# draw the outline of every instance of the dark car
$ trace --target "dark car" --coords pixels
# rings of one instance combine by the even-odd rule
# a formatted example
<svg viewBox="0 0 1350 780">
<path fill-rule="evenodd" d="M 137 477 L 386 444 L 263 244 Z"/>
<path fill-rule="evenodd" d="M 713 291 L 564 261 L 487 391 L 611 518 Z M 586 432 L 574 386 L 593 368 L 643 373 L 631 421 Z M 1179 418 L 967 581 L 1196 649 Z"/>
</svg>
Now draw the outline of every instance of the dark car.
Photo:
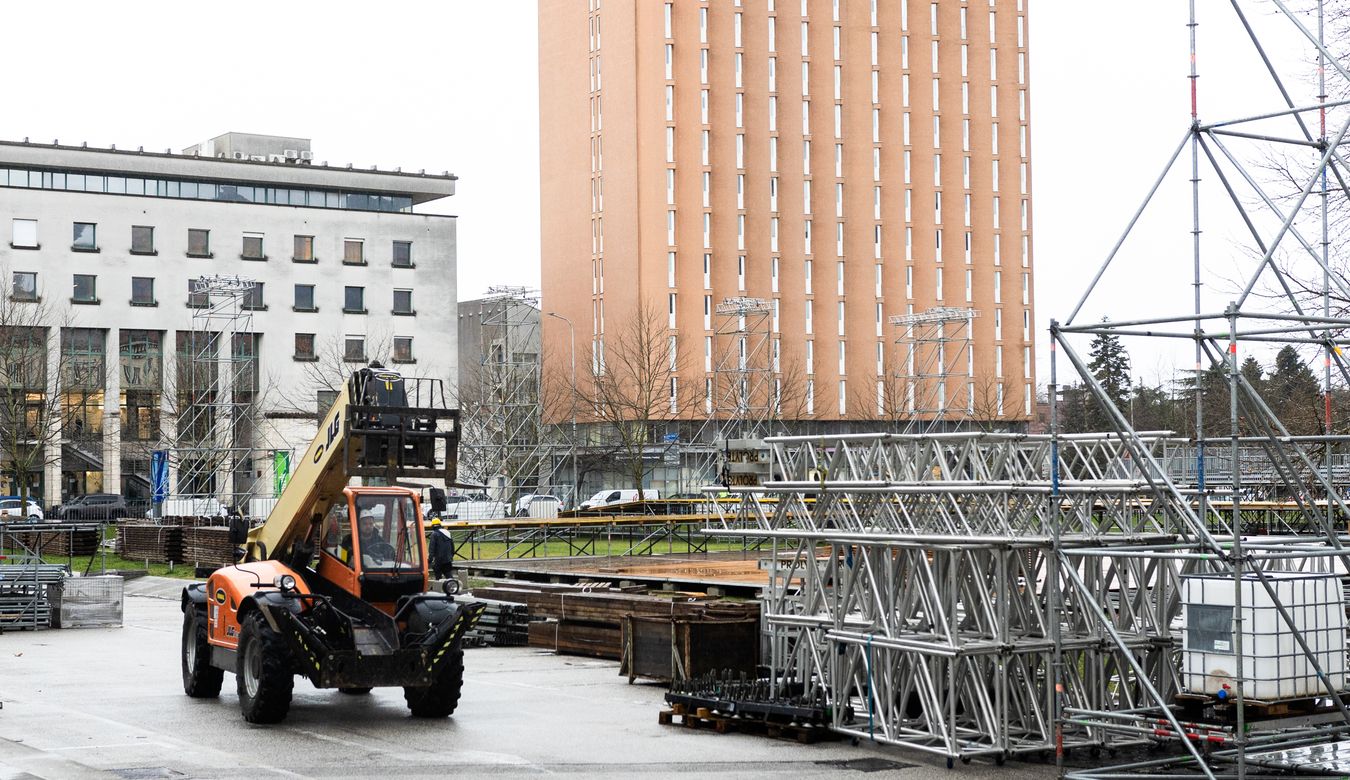
<svg viewBox="0 0 1350 780">
<path fill-rule="evenodd" d="M 86 520 L 108 520 L 122 518 L 128 516 L 128 508 L 125 500 L 122 496 L 113 494 L 87 494 L 78 496 L 63 504 L 56 511 L 56 518 L 63 521 Z"/>
</svg>

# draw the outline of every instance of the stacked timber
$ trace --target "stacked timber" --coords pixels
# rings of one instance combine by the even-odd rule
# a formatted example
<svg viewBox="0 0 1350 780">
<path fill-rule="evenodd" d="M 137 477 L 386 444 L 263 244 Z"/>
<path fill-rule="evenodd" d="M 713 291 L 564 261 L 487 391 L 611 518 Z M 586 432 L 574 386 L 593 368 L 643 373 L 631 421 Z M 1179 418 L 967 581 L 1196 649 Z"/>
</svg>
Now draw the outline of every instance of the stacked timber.
<svg viewBox="0 0 1350 780">
<path fill-rule="evenodd" d="M 183 558 L 183 530 L 180 526 L 141 524 L 119 525 L 117 545 L 118 552 L 122 557 L 134 560 L 147 560 L 158 563 L 181 562 Z"/>
<path fill-rule="evenodd" d="M 711 613 L 724 616 L 758 619 L 757 603 L 728 602 L 701 594 L 671 593 L 659 595 L 629 592 L 615 589 L 591 589 L 580 587 L 513 582 L 508 584 L 475 589 L 474 594 L 478 597 L 527 605 L 532 621 L 529 625 L 529 646 L 550 649 L 556 652 L 619 660 L 623 650 L 623 622 L 630 617 L 658 617 L 686 619 L 699 619 Z"/>
<path fill-rule="evenodd" d="M 186 527 L 182 529 L 182 552 L 183 562 L 201 566 L 225 566 L 234 562 L 234 548 L 229 542 L 229 531 L 228 527 L 210 526 Z"/>
<path fill-rule="evenodd" d="M 45 530 L 21 531 L 12 534 L 21 544 L 40 557 L 77 556 L 87 556 L 95 554 L 98 550 L 99 540 L 99 528 L 83 528 L 75 530 L 50 528 Z"/>
</svg>

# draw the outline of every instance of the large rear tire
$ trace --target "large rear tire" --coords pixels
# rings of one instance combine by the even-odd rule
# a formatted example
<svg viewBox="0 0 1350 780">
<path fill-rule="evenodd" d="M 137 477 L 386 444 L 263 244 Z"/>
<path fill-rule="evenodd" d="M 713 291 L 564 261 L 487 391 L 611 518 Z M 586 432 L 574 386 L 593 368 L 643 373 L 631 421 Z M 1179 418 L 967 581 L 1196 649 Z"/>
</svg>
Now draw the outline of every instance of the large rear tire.
<svg viewBox="0 0 1350 780">
<path fill-rule="evenodd" d="M 283 637 L 269 626 L 261 613 L 255 610 L 249 613 L 243 621 L 238 655 L 237 690 L 243 716 L 250 723 L 267 724 L 281 722 L 287 715 L 291 699 L 294 680 L 287 646 Z"/>
<path fill-rule="evenodd" d="M 207 639 L 206 621 L 195 606 L 189 605 L 184 611 L 184 619 L 182 631 L 182 671 L 184 692 L 191 698 L 213 698 L 218 696 L 222 687 L 224 671 L 211 665 L 211 649 Z"/>
<path fill-rule="evenodd" d="M 427 718 L 442 718 L 451 715 L 456 709 L 460 696 L 463 683 L 464 663 L 464 654 L 462 649 L 451 650 L 447 660 L 435 682 L 428 687 L 404 687 L 405 700 L 413 716 Z"/>
</svg>

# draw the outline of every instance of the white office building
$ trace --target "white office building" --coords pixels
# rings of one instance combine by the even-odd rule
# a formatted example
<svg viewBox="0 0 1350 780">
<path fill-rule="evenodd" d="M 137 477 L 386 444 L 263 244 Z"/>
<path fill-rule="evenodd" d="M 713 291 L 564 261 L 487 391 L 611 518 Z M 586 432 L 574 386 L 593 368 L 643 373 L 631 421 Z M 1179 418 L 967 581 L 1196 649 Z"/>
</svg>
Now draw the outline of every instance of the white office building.
<svg viewBox="0 0 1350 780">
<path fill-rule="evenodd" d="M 266 499 L 273 486 L 270 471 L 277 452 L 297 457 L 310 442 L 326 381 L 376 358 L 408 374 L 453 382 L 456 375 L 456 221 L 444 208 L 455 189 L 455 176 L 331 165 L 313 159 L 308 139 L 229 133 L 175 154 L 0 141 L 0 276 L 5 288 L 0 307 L 0 400 L 21 398 L 33 408 L 25 435 L 23 414 L 1 415 L 0 494 L 19 493 L 21 480 L 48 505 L 85 493 L 120 493 L 137 502 L 149 499 L 150 452 L 180 442 L 185 417 L 172 375 L 209 319 L 198 279 L 242 279 L 247 292 L 236 297 L 231 343 L 220 345 L 222 366 L 244 354 L 252 374 L 247 394 L 235 394 L 256 410 L 248 462 L 235 463 L 220 484 L 171 485 L 171 494 L 218 492 Z M 13 453 L 27 447 L 41 451 L 40 469 L 15 469 Z M 24 360 L 24 343 L 43 345 L 45 361 Z M 25 364 L 38 364 L 37 380 L 23 377 Z"/>
</svg>

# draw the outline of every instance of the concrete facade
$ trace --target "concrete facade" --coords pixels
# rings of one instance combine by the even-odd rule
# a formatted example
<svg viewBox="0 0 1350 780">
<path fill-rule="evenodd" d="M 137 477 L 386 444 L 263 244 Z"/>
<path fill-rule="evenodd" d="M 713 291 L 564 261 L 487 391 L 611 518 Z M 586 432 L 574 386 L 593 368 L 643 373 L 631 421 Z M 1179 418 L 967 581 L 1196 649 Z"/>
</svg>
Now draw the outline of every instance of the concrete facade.
<svg viewBox="0 0 1350 780">
<path fill-rule="evenodd" d="M 194 309 L 189 300 L 189 281 L 206 275 L 240 276 L 262 284 L 260 305 L 252 308 L 249 328 L 259 339 L 260 410 L 265 421 L 260 450 L 302 450 L 313 434 L 316 399 L 312 375 L 329 355 L 340 355 L 348 336 L 365 338 L 367 358 L 380 358 L 411 374 L 454 381 L 456 373 L 456 224 L 453 215 L 413 212 L 415 206 L 454 195 L 454 178 L 307 165 L 0 142 L 0 276 L 7 289 L 17 274 L 36 274 L 37 293 L 55 321 L 48 330 L 49 349 L 58 348 L 60 326 L 102 332 L 108 368 L 102 399 L 101 463 L 71 464 L 69 453 L 53 458 L 41 487 L 48 505 L 83 492 L 140 493 L 147 484 L 142 454 L 132 459 L 125 450 L 146 450 L 145 433 L 123 435 L 129 360 L 118 356 L 123 333 L 157 333 L 162 357 L 172 356 L 178 333 L 193 329 Z M 134 379 L 142 389 L 164 388 L 163 366 L 150 362 L 156 377 Z M 363 289 L 363 311 L 344 311 L 349 287 Z M 209 230 L 207 252 L 192 252 L 189 231 Z M 95 276 L 92 301 L 85 290 L 72 292 L 75 275 Z M 173 439 L 174 415 L 162 414 L 160 441 Z M 314 358 L 303 352 L 296 334 L 312 334 Z M 93 234 L 81 233 L 75 223 L 94 224 Z M 312 252 L 302 248 L 301 236 L 311 237 Z M 409 354 L 393 355 L 394 339 Z M 133 278 L 142 298 L 133 302 Z M 133 232 L 142 245 L 133 252 Z M 154 291 L 144 298 L 147 278 Z M 360 242 L 359 254 L 348 243 Z"/>
<path fill-rule="evenodd" d="M 579 367 L 631 318 L 640 301 L 664 315 L 686 361 L 677 392 L 705 395 L 712 380 L 716 305 L 742 295 L 770 301 L 772 351 L 777 381 L 803 398 L 797 418 L 826 425 L 903 417 L 904 409 L 881 408 L 900 372 L 897 328 L 888 319 L 940 307 L 974 307 L 971 360 L 944 391 L 962 417 L 986 417 L 1018 427 L 1033 417 L 1034 388 L 1029 121 L 1025 0 L 860 2 L 773 0 L 612 3 L 540 0 L 541 209 L 543 305 L 576 323 Z M 567 372 L 567 327 L 547 317 L 543 324 L 548 374 Z M 706 405 L 680 403 L 696 419 Z"/>
</svg>

